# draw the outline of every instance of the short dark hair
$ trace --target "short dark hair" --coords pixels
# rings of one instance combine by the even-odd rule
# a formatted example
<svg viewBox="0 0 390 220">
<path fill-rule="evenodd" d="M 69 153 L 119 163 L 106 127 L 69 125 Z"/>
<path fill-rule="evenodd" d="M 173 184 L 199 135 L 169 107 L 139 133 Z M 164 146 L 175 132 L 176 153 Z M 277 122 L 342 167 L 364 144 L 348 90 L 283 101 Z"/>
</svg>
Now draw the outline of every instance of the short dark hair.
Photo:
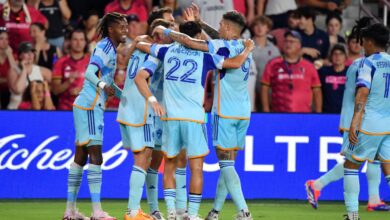
<svg viewBox="0 0 390 220">
<path fill-rule="evenodd" d="M 163 7 L 165 8 L 160 8 L 155 10 L 151 12 L 147 20 L 147 24 L 150 26 L 153 22 L 153 21 L 157 19 L 161 19 L 163 18 L 163 14 L 168 13 L 173 13 L 172 9 L 167 7 Z"/>
<path fill-rule="evenodd" d="M 305 7 L 301 7 L 297 9 L 297 11 L 299 15 L 299 17 L 305 17 L 306 19 L 311 18 L 314 22 L 316 18 L 316 13 L 311 7 L 307 7 L 307 6 Z"/>
<path fill-rule="evenodd" d="M 335 44 L 333 47 L 332 46 L 330 53 L 330 55 L 331 57 L 336 50 L 338 51 L 340 51 L 344 54 L 347 55 L 347 51 L 345 45 L 340 43 Z"/>
<path fill-rule="evenodd" d="M 69 38 L 67 39 L 71 40 L 73 36 L 73 34 L 78 33 L 82 33 L 86 42 L 86 45 L 83 51 L 85 52 L 83 53 L 87 53 L 88 51 L 88 47 L 89 45 L 87 35 L 85 31 L 81 29 L 75 29 L 70 32 L 69 33 Z"/>
<path fill-rule="evenodd" d="M 188 21 L 181 24 L 180 24 L 179 28 L 180 32 L 186 34 L 191 37 L 195 37 L 198 34 L 202 32 L 202 29 L 200 24 L 198 23 L 200 22 L 192 21 Z"/>
<path fill-rule="evenodd" d="M 163 19 L 157 19 L 155 20 L 154 20 L 150 26 L 149 31 L 150 35 L 152 33 L 153 29 L 160 25 L 166 27 L 164 28 L 169 28 L 173 25 L 175 24 L 169 21 L 167 21 Z"/>
<path fill-rule="evenodd" d="M 109 36 L 109 33 L 108 28 L 114 24 L 117 24 L 121 22 L 122 21 L 127 22 L 126 17 L 126 15 L 116 12 L 111 12 L 107 14 L 101 19 L 101 20 L 97 28 L 97 32 L 99 36 L 99 37 L 104 38 Z"/>
<path fill-rule="evenodd" d="M 234 10 L 235 11 L 231 11 L 227 12 L 223 15 L 223 19 L 230 21 L 238 25 L 241 29 L 241 32 L 246 26 L 246 21 L 244 16 L 240 13 Z"/>
<path fill-rule="evenodd" d="M 328 25 L 330 21 L 330 20 L 334 19 L 338 20 L 341 25 L 343 22 L 342 18 L 338 12 L 331 12 L 329 13 L 328 14 L 326 18 L 326 25 Z"/>
<path fill-rule="evenodd" d="M 383 49 L 387 47 L 389 41 L 390 35 L 389 37 L 390 32 L 388 28 L 382 24 L 381 23 L 377 23 L 368 26 L 362 29 L 361 30 L 360 35 L 363 39 L 365 38 L 373 41 L 375 45 Z"/>
</svg>

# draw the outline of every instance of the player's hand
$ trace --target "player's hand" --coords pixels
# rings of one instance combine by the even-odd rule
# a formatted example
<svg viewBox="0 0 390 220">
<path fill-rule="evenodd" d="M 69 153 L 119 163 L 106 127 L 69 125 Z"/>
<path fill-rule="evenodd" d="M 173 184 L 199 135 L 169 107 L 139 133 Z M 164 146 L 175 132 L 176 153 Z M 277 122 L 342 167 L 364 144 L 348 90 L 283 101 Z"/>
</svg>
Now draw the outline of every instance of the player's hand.
<svg viewBox="0 0 390 220">
<path fill-rule="evenodd" d="M 112 96 L 116 93 L 115 92 L 114 88 L 110 87 L 112 86 L 106 85 L 105 84 L 104 90 L 108 96 Z"/>
<path fill-rule="evenodd" d="M 357 130 L 357 126 L 355 125 L 351 125 L 349 135 L 349 140 L 352 145 L 356 145 L 358 143 Z"/>
<path fill-rule="evenodd" d="M 200 21 L 200 10 L 198 5 L 194 3 L 192 3 L 190 7 L 192 9 L 193 15 L 195 19 L 194 21 Z"/>
<path fill-rule="evenodd" d="M 254 41 L 250 39 L 246 39 L 245 41 L 244 39 L 244 44 L 245 48 L 251 52 L 255 47 Z"/>
<path fill-rule="evenodd" d="M 155 114 L 155 115 L 160 117 L 164 115 L 165 115 L 165 109 L 157 102 L 150 102 L 151 104 L 151 106 Z"/>
<path fill-rule="evenodd" d="M 194 15 L 194 11 L 192 7 L 190 7 L 182 11 L 184 12 L 183 15 L 185 21 L 196 21 L 196 19 Z"/>
<path fill-rule="evenodd" d="M 302 49 L 302 53 L 307 55 L 313 58 L 315 58 L 319 57 L 320 53 L 320 51 L 316 49 L 312 48 L 308 48 L 306 47 Z"/>
</svg>

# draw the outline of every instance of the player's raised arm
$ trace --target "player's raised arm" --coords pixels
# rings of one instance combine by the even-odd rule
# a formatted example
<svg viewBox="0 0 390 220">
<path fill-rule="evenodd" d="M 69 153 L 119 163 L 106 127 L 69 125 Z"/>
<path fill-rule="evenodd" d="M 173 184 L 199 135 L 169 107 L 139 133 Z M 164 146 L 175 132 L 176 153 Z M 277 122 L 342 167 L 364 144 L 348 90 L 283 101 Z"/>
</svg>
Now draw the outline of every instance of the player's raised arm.
<svg viewBox="0 0 390 220">
<path fill-rule="evenodd" d="M 244 41 L 245 49 L 238 55 L 234 57 L 227 59 L 224 60 L 222 67 L 225 69 L 233 69 L 240 68 L 244 63 L 253 49 L 254 49 L 254 42 L 251 40 L 249 39 Z"/>
<path fill-rule="evenodd" d="M 207 52 L 209 51 L 208 47 L 208 43 L 206 41 L 193 38 L 185 34 L 166 28 L 162 26 L 159 26 L 154 29 L 153 35 L 155 34 L 159 34 L 159 35 L 163 34 L 170 37 L 173 40 L 185 46 L 186 47 L 196 50 Z"/>
</svg>

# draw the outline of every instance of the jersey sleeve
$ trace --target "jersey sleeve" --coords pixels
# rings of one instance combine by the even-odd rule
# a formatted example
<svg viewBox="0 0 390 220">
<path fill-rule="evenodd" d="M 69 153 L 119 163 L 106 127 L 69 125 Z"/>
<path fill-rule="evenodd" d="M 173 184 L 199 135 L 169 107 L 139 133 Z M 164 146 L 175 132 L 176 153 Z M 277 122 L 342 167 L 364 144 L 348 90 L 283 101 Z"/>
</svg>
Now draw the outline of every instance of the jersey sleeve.
<svg viewBox="0 0 390 220">
<path fill-rule="evenodd" d="M 99 70 L 103 69 L 103 67 L 108 66 L 110 60 L 109 51 L 105 50 L 104 51 L 105 46 L 102 47 L 102 44 L 98 44 L 95 49 L 91 57 L 90 64 L 97 66 Z"/>
<path fill-rule="evenodd" d="M 226 59 L 222 56 L 215 54 L 205 53 L 203 62 L 204 64 L 204 68 L 206 72 L 210 70 L 219 69 L 223 69 L 223 64 L 225 60 Z"/>
<path fill-rule="evenodd" d="M 375 73 L 376 69 L 370 61 L 371 60 L 365 59 L 363 59 L 359 66 L 357 79 L 356 86 L 359 87 L 365 87 L 369 89 L 371 88 L 371 86 L 372 78 Z"/>
<path fill-rule="evenodd" d="M 264 70 L 263 73 L 261 81 L 261 85 L 262 84 L 269 86 L 271 85 L 272 69 L 272 62 L 268 62 L 266 65 Z"/>
<path fill-rule="evenodd" d="M 147 71 L 151 77 L 153 75 L 160 65 L 161 63 L 161 61 L 155 57 L 151 56 L 147 56 L 146 60 L 145 61 L 142 65 L 140 69 L 143 70 Z"/>
<path fill-rule="evenodd" d="M 150 49 L 151 53 L 152 56 L 156 57 L 161 60 L 163 60 L 169 48 L 169 45 L 156 44 L 152 44 L 152 45 Z"/>
</svg>

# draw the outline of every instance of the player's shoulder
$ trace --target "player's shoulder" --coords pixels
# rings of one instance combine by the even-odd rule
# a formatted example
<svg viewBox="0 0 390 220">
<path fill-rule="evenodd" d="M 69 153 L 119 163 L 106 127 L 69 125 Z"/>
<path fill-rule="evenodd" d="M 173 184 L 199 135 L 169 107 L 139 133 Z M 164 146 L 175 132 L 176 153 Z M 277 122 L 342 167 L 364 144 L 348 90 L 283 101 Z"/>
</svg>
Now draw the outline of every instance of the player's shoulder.
<svg viewBox="0 0 390 220">
<path fill-rule="evenodd" d="M 96 46 L 95 50 L 100 50 L 102 51 L 106 54 L 108 54 L 113 51 L 115 52 L 115 47 L 112 42 L 108 37 L 106 37 L 102 39 L 96 44 Z"/>
</svg>

